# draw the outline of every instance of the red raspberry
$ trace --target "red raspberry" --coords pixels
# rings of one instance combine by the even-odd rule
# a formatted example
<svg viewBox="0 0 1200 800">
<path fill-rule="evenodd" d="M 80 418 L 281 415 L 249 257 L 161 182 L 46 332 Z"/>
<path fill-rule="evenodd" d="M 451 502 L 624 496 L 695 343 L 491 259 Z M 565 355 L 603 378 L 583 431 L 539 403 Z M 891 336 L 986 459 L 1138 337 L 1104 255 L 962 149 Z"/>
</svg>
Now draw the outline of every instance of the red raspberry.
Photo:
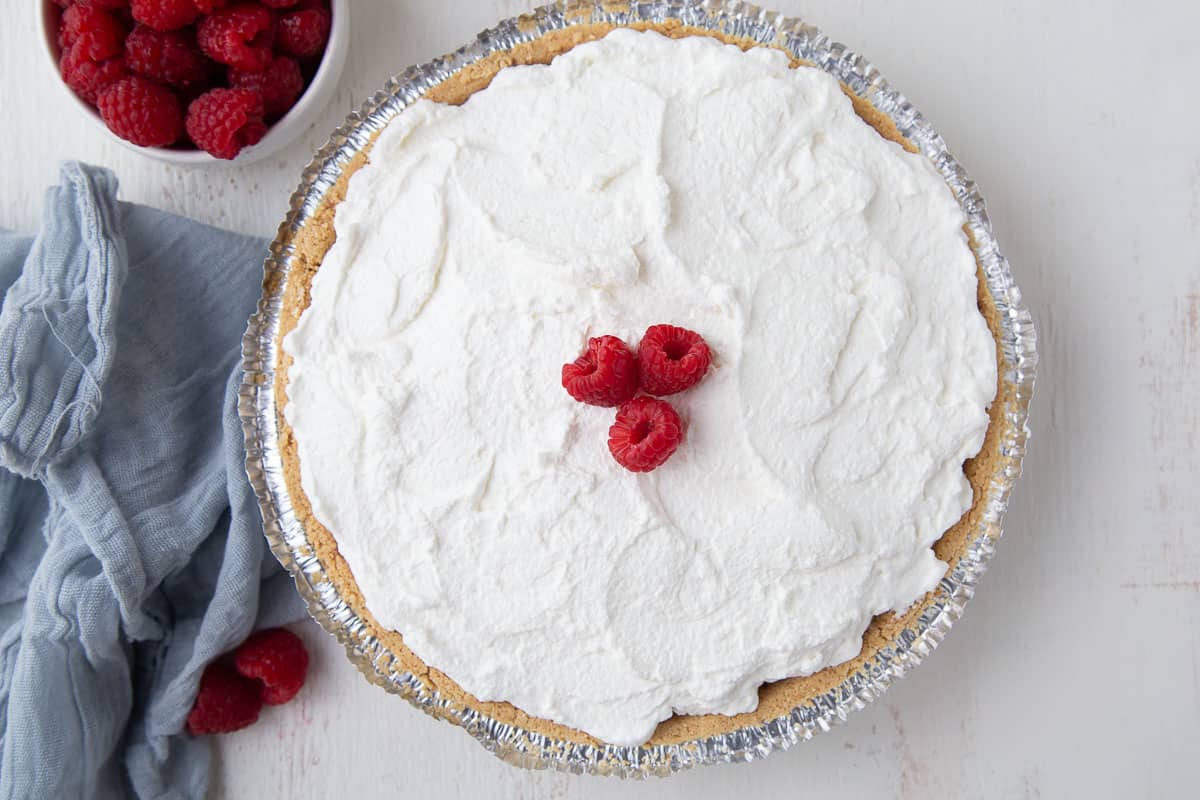
<svg viewBox="0 0 1200 800">
<path fill-rule="evenodd" d="M 275 33 L 273 16 L 269 10 L 257 4 L 245 4 L 217 11 L 202 20 L 197 27 L 197 39 L 201 48 L 210 58 L 244 72 L 259 72 L 264 70 L 270 61 Z"/>
<path fill-rule="evenodd" d="M 200 14 L 211 14 L 215 10 L 223 7 L 227 5 L 227 0 L 192 0 Z"/>
<path fill-rule="evenodd" d="M 231 68 L 228 72 L 228 80 L 230 88 L 242 88 L 256 91 L 262 96 L 265 118 L 273 120 L 285 114 L 294 104 L 304 90 L 304 82 L 299 65 L 295 60 L 285 56 L 276 56 L 263 72 L 248 73 L 239 71 Z"/>
<path fill-rule="evenodd" d="M 125 60 L 129 69 L 144 76 L 186 90 L 209 84 L 211 64 L 200 51 L 189 34 L 181 31 L 159 32 L 145 25 L 137 24 L 125 40 Z"/>
<path fill-rule="evenodd" d="M 129 4 L 129 0 L 74 0 L 76 5 L 107 10 L 115 10 L 127 7 Z M 71 0 L 60 1 L 56 0 L 59 5 L 65 6 L 69 4 Z"/>
<path fill-rule="evenodd" d="M 58 43 L 62 49 L 74 48 L 79 56 L 94 61 L 99 61 L 120 55 L 125 32 L 119 20 L 106 11 L 77 5 L 70 7 L 63 13 L 59 30 Z"/>
<path fill-rule="evenodd" d="M 311 7 L 283 14 L 279 21 L 278 50 L 301 59 L 311 58 L 320 55 L 324 48 L 329 35 L 331 20 L 330 11 L 321 7 Z"/>
<path fill-rule="evenodd" d="M 641 374 L 641 387 L 646 393 L 659 396 L 674 394 L 691 387 L 704 377 L 711 364 L 711 352 L 702 337 L 694 331 L 670 325 L 655 325 L 647 329 L 639 345 L 638 351 Z"/>
<path fill-rule="evenodd" d="M 300 0 L 260 0 L 264 5 L 274 9 L 281 9 L 290 8 L 296 5 Z"/>
<path fill-rule="evenodd" d="M 257 93 L 247 89 L 226 89 L 218 88 L 210 91 L 195 99 L 189 106 L 186 123 L 187 133 L 197 146 L 218 158 L 233 159 L 243 147 L 258 143 L 266 133 L 267 127 L 263 121 L 262 97 Z"/>
<path fill-rule="evenodd" d="M 589 339 L 585 351 L 574 362 L 563 364 L 560 382 L 573 398 L 582 403 L 606 407 L 618 406 L 636 393 L 638 385 L 638 364 L 635 355 L 621 339 L 613 336 L 603 336 Z"/>
<path fill-rule="evenodd" d="M 183 128 L 183 117 L 178 100 L 168 87 L 138 76 L 131 76 L 113 83 L 100 93 L 97 102 L 98 111 L 110 129 L 119 136 L 140 146 L 164 147 L 173 144 L 181 135 Z"/>
<path fill-rule="evenodd" d="M 199 735 L 232 732 L 246 727 L 257 720 L 263 704 L 260 684 L 240 674 L 228 665 L 219 662 L 208 665 L 202 676 L 196 700 L 187 718 L 187 728 L 192 735 Z"/>
<path fill-rule="evenodd" d="M 262 681 L 262 702 L 271 705 L 283 704 L 292 699 L 304 684 L 309 658 L 303 643 L 296 635 L 285 629 L 275 628 L 254 634 L 236 650 L 235 667 L 245 677 Z"/>
<path fill-rule="evenodd" d="M 199 12 L 193 0 L 131 0 L 132 15 L 135 20 L 159 31 L 166 31 L 178 29 L 190 24 L 197 18 Z"/>
<path fill-rule="evenodd" d="M 663 464 L 675 451 L 683 439 L 683 427 L 677 412 L 668 402 L 659 399 L 641 395 L 621 404 L 608 435 L 608 446 L 615 460 L 628 470 L 635 472 L 648 472 Z"/>
<path fill-rule="evenodd" d="M 100 61 L 94 61 L 87 58 L 75 49 L 71 48 L 65 51 L 60 62 L 60 72 L 65 83 L 80 97 L 91 105 L 95 105 L 101 91 L 127 75 L 127 70 L 123 59 L 119 57 Z"/>
</svg>

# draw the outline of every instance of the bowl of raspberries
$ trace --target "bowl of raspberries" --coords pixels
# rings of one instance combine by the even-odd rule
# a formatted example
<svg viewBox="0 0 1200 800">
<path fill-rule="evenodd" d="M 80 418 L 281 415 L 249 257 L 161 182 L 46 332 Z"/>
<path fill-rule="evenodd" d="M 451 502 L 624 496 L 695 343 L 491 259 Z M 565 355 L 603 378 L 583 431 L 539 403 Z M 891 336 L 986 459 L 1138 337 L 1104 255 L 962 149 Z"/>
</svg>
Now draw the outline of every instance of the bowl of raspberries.
<svg viewBox="0 0 1200 800">
<path fill-rule="evenodd" d="M 309 126 L 329 101 L 344 62 L 348 38 L 348 0 L 45 0 L 42 19 L 47 44 L 63 83 L 85 111 L 120 141 L 147 155 L 178 164 L 211 164 L 223 159 L 246 163 L 276 152 Z"/>
</svg>

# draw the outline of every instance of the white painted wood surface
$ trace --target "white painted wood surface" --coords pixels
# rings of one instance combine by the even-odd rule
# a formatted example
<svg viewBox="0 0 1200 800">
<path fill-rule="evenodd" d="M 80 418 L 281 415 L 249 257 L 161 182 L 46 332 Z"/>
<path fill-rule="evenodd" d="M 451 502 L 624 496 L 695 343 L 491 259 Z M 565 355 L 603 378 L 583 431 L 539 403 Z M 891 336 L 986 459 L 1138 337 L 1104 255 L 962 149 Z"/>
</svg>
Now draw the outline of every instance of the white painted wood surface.
<svg viewBox="0 0 1200 800">
<path fill-rule="evenodd" d="M 967 616 L 936 654 L 877 703 L 831 733 L 759 764 L 713 767 L 643 784 L 520 771 L 495 760 L 455 727 L 434 721 L 365 682 L 315 623 L 298 626 L 313 652 L 312 679 L 296 703 L 268 711 L 254 728 L 220 739 L 214 786 L 216 797 L 466 796 L 716 798 L 736 793 L 924 797 L 1195 797 L 1200 780 L 1200 116 L 1194 81 L 1200 69 L 1200 6 L 1188 0 L 963 3 L 950 0 L 773 0 L 774 8 L 805 17 L 869 56 L 930 118 L 983 188 L 998 233 L 1038 323 L 1042 354 L 1032 449 L 1006 525 L 1008 532 Z M 144 159 L 113 144 L 78 116 L 55 88 L 28 9 L 3 27 L 0 55 L 0 225 L 31 230 L 58 159 L 72 157 L 111 166 L 121 178 L 123 196 L 241 231 L 272 234 L 302 167 L 335 124 L 394 72 L 463 44 L 482 28 L 528 7 L 520 0 L 355 0 L 351 52 L 335 101 L 315 128 L 276 158 L 245 168 L 177 169 Z"/>
</svg>

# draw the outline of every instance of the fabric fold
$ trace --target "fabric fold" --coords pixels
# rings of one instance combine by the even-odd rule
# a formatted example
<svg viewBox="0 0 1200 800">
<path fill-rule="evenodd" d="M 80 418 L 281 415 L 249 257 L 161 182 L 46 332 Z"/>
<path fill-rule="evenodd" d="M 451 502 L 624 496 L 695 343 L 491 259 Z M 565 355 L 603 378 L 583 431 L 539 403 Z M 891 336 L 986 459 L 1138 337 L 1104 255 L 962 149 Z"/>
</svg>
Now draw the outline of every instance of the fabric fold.
<svg viewBox="0 0 1200 800">
<path fill-rule="evenodd" d="M 23 270 L 8 291 L 0 316 L 0 342 L 4 343 L 0 365 L 0 464 L 25 477 L 37 477 L 48 464 L 78 444 L 99 412 L 103 384 L 111 367 L 114 327 L 127 265 L 116 198 L 117 183 L 112 174 L 70 163 L 61 168 L 61 185 L 47 190 L 43 229 L 34 240 Z"/>
</svg>

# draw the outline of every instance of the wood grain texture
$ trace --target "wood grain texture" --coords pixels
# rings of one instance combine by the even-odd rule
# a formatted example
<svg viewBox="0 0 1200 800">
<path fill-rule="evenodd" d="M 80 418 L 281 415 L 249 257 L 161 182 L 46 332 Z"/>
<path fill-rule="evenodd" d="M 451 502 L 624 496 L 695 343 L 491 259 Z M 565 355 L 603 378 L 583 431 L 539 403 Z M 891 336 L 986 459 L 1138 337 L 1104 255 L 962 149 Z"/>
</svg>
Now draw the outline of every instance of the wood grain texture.
<svg viewBox="0 0 1200 800">
<path fill-rule="evenodd" d="M 926 664 L 846 725 L 762 763 L 708 768 L 642 784 L 516 770 L 490 757 L 460 730 L 434 721 L 365 682 L 314 623 L 296 627 L 313 651 L 312 681 L 293 704 L 267 711 L 256 727 L 218 740 L 215 797 L 468 796 L 588 798 L 717 798 L 739 793 L 922 797 L 1192 797 L 1200 776 L 1200 253 L 1200 117 L 1189 80 L 1200 70 L 1200 7 L 1186 0 L 966 4 L 949 0 L 775 0 L 767 5 L 808 19 L 870 57 L 935 124 L 985 192 L 995 228 L 1038 323 L 1042 356 L 1030 455 L 1006 522 L 1007 533 L 966 617 Z M 0 161 L 0 226 L 31 230 L 59 158 L 76 157 L 115 168 L 124 196 L 238 230 L 270 235 L 281 218 L 299 172 L 330 129 L 393 72 L 456 47 L 496 20 L 529 8 L 518 0 L 355 0 L 350 56 L 335 101 L 313 129 L 280 155 L 248 168 L 190 170 L 158 165 L 111 143 L 74 114 L 42 59 L 31 9 L 0 33 L 0 119 L 6 142 Z"/>
</svg>

